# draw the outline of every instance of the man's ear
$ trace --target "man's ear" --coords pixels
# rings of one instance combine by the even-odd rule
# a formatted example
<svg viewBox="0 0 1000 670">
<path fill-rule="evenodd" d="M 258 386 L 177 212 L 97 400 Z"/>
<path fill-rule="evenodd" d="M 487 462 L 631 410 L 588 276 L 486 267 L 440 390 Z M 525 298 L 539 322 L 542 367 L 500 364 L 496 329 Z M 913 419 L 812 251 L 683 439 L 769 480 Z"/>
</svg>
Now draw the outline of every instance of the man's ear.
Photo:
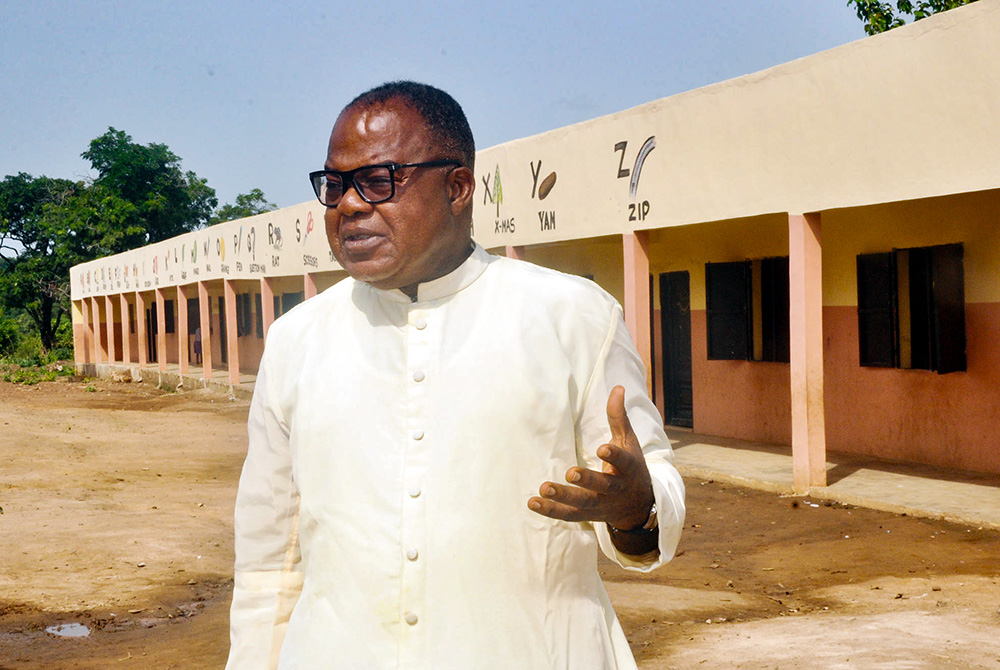
<svg viewBox="0 0 1000 670">
<path fill-rule="evenodd" d="M 472 205 L 472 200 L 475 188 L 475 177 L 473 171 L 466 167 L 461 166 L 452 170 L 448 175 L 447 184 L 448 182 L 450 204 L 453 215 L 457 216 L 463 212 Z"/>
</svg>

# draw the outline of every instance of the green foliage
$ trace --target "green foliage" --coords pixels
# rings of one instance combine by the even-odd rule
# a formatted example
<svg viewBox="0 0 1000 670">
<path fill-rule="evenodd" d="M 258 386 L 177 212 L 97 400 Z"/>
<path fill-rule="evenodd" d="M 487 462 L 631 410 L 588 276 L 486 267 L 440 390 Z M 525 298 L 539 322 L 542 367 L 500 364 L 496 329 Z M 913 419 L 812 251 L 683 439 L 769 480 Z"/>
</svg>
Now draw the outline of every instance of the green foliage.
<svg viewBox="0 0 1000 670">
<path fill-rule="evenodd" d="M 13 354 L 19 343 L 21 338 L 19 329 L 14 319 L 7 317 L 0 310 L 0 358 L 9 356 Z"/>
<path fill-rule="evenodd" d="M 72 376 L 75 372 L 71 365 L 58 365 L 60 366 L 40 367 L 13 367 L 9 369 L 3 369 L 0 379 L 6 382 L 25 385 L 34 385 L 38 383 L 55 381 L 62 377 Z"/>
<path fill-rule="evenodd" d="M 240 219 L 275 210 L 277 206 L 267 200 L 261 189 L 255 188 L 247 194 L 237 194 L 234 204 L 225 204 L 214 213 L 209 222 L 210 226 L 222 222 Z"/>
<path fill-rule="evenodd" d="M 23 172 L 0 181 L 0 306 L 22 310 L 32 319 L 46 349 L 51 347 L 58 329 L 68 309 L 70 267 L 84 258 L 69 251 L 76 242 L 76 231 L 67 228 L 54 213 L 80 195 L 84 185 L 65 180 L 43 177 L 35 178 Z"/>
<path fill-rule="evenodd" d="M 200 228 L 208 222 L 217 203 L 216 192 L 193 172 L 181 172 L 180 159 L 163 144 L 138 145 L 124 132 L 112 128 L 92 142 L 82 156 L 90 161 L 98 175 L 92 183 L 32 176 L 23 172 L 5 177 L 0 184 L 0 306 L 28 314 L 45 353 L 58 346 L 58 332 L 69 320 L 69 270 L 77 264 L 134 248 Z M 9 336 L 0 335 L 0 348 L 12 346 Z"/>
<path fill-rule="evenodd" d="M 0 315 L 0 334 L 7 332 L 15 333 L 14 338 L 8 342 L 8 346 L 0 348 L 0 362 L 25 367 L 56 364 L 62 361 L 71 361 L 74 357 L 72 342 L 72 327 L 68 320 L 64 320 L 62 325 L 56 334 L 52 348 L 46 349 L 43 345 L 37 329 L 33 328 L 31 320 L 24 312 L 15 317 Z"/>
<path fill-rule="evenodd" d="M 868 35 L 874 35 L 903 25 L 907 22 L 902 15 L 909 15 L 914 21 L 925 18 L 939 12 L 955 8 L 977 0 L 918 0 L 914 2 L 910 0 L 900 0 L 895 3 L 895 9 L 892 3 L 875 0 L 848 0 L 848 6 L 854 6 L 858 18 L 864 22 L 864 29 Z"/>
<path fill-rule="evenodd" d="M 89 161 L 98 174 L 93 185 L 103 187 L 107 196 L 116 197 L 132 205 L 145 233 L 142 243 L 158 242 L 202 227 L 207 224 L 217 203 L 216 192 L 193 172 L 182 172 L 180 166 L 181 161 L 166 145 L 154 143 L 147 145 L 135 144 L 127 133 L 111 127 L 105 134 L 93 140 L 88 150 L 80 155 Z"/>
<path fill-rule="evenodd" d="M 25 329 L 30 321 L 25 314 L 14 317 L 0 312 L 0 338 L 5 330 L 11 329 L 18 333 L 12 347 L 0 349 L 0 380 L 13 383 L 32 385 L 44 381 L 54 381 L 60 377 L 74 375 L 75 365 L 67 362 L 73 360 L 72 348 L 66 348 L 64 342 L 47 352 L 42 348 L 40 338 L 37 332 Z"/>
</svg>

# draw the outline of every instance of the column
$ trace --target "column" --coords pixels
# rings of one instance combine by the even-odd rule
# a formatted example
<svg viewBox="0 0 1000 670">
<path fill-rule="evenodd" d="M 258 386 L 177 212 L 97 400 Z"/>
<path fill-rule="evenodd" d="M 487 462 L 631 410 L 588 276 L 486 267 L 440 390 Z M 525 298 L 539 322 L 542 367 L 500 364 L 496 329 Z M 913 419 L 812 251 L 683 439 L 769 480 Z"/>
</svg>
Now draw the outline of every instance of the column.
<svg viewBox="0 0 1000 670">
<path fill-rule="evenodd" d="M 131 363 L 131 345 L 130 341 L 131 327 L 131 321 L 129 317 L 129 304 L 125 293 L 119 294 L 120 308 L 122 319 L 122 360 L 124 365 L 127 366 Z"/>
<path fill-rule="evenodd" d="M 93 296 L 90 300 L 92 325 L 94 333 L 93 346 L 93 359 L 96 364 L 106 361 L 106 348 L 105 350 L 101 330 L 101 312 L 99 298 Z"/>
<path fill-rule="evenodd" d="M 651 398 L 653 376 L 651 353 L 649 271 L 648 244 L 648 231 L 637 231 L 623 234 L 624 290 L 624 314 L 626 323 L 645 368 L 647 390 Z"/>
<path fill-rule="evenodd" d="M 822 309 L 823 305 L 821 227 L 820 214 L 789 214 L 790 367 L 793 469 L 793 487 L 797 493 L 806 493 L 811 486 L 826 486 L 826 447 L 825 443 Z"/>
<path fill-rule="evenodd" d="M 115 363 L 118 359 L 118 353 L 115 340 L 115 315 L 114 302 L 110 294 L 105 296 L 105 308 L 107 320 L 107 329 L 108 359 L 109 363 Z"/>
<path fill-rule="evenodd" d="M 211 379 L 213 370 L 212 351 L 211 324 L 211 306 L 207 283 L 201 280 L 198 284 L 199 308 L 199 324 L 202 334 L 202 351 L 203 377 L 206 381 Z"/>
<path fill-rule="evenodd" d="M 505 249 L 505 257 L 520 260 L 525 260 L 525 247 L 522 245 L 507 245 Z"/>
<path fill-rule="evenodd" d="M 317 295 L 317 288 L 315 280 L 315 275 L 312 273 L 304 273 L 304 300 L 307 300 Z"/>
<path fill-rule="evenodd" d="M 189 329 L 187 303 L 187 292 L 185 286 L 178 286 L 176 300 L 178 313 L 177 320 L 178 352 L 179 370 L 181 375 L 187 374 L 189 367 L 189 338 L 188 333 Z"/>
<path fill-rule="evenodd" d="M 83 299 L 72 303 L 72 310 L 74 337 L 74 360 L 77 365 L 88 363 L 90 351 L 87 346 L 87 339 L 90 326 L 88 321 L 89 313 L 87 301 L 84 297 Z"/>
<path fill-rule="evenodd" d="M 146 367 L 149 362 L 147 324 L 145 316 L 147 305 L 145 297 L 141 291 L 136 291 L 136 315 L 137 329 L 138 351 L 138 360 L 140 369 Z"/>
<path fill-rule="evenodd" d="M 158 287 L 155 291 L 155 305 L 157 316 L 157 333 L 156 331 L 157 343 L 158 369 L 164 373 L 167 369 L 167 358 L 166 335 L 165 298 L 164 289 Z"/>
<path fill-rule="evenodd" d="M 234 386 L 239 384 L 239 359 L 238 332 L 235 285 L 233 280 L 224 279 L 225 315 L 219 315 L 225 318 L 226 322 L 229 382 Z"/>
<path fill-rule="evenodd" d="M 265 342 L 268 331 L 275 319 L 274 308 L 274 294 L 273 279 L 269 277 L 265 277 L 261 279 L 261 288 L 263 327 Z"/>
</svg>

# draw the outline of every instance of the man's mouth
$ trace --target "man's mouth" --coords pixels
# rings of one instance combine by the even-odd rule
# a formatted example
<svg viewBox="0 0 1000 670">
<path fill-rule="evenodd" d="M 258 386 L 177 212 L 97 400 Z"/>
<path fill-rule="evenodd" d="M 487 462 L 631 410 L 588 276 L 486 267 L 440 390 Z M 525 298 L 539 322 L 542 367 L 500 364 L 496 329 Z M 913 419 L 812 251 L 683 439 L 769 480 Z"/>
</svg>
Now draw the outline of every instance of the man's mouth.
<svg viewBox="0 0 1000 670">
<path fill-rule="evenodd" d="M 375 236 L 368 233 L 354 233 L 345 236 L 345 241 L 350 242 L 365 240 Z"/>
<path fill-rule="evenodd" d="M 382 239 L 382 236 L 372 233 L 360 231 L 353 232 L 343 235 L 342 239 L 345 250 L 355 252 L 364 252 L 372 249 L 378 245 Z"/>
</svg>

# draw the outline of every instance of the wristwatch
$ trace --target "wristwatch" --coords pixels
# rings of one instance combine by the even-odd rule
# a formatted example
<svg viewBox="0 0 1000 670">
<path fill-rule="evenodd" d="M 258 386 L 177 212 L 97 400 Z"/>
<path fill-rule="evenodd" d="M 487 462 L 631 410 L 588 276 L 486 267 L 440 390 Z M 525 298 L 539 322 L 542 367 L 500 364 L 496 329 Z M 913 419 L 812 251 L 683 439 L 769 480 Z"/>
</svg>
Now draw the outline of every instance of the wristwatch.
<svg viewBox="0 0 1000 670">
<path fill-rule="evenodd" d="M 658 528 L 657 509 L 655 500 L 651 507 L 649 515 L 646 522 L 641 526 L 634 529 L 626 530 L 616 528 L 609 523 L 608 526 L 609 530 L 615 533 L 632 534 L 641 534 L 650 533 Z"/>
</svg>

